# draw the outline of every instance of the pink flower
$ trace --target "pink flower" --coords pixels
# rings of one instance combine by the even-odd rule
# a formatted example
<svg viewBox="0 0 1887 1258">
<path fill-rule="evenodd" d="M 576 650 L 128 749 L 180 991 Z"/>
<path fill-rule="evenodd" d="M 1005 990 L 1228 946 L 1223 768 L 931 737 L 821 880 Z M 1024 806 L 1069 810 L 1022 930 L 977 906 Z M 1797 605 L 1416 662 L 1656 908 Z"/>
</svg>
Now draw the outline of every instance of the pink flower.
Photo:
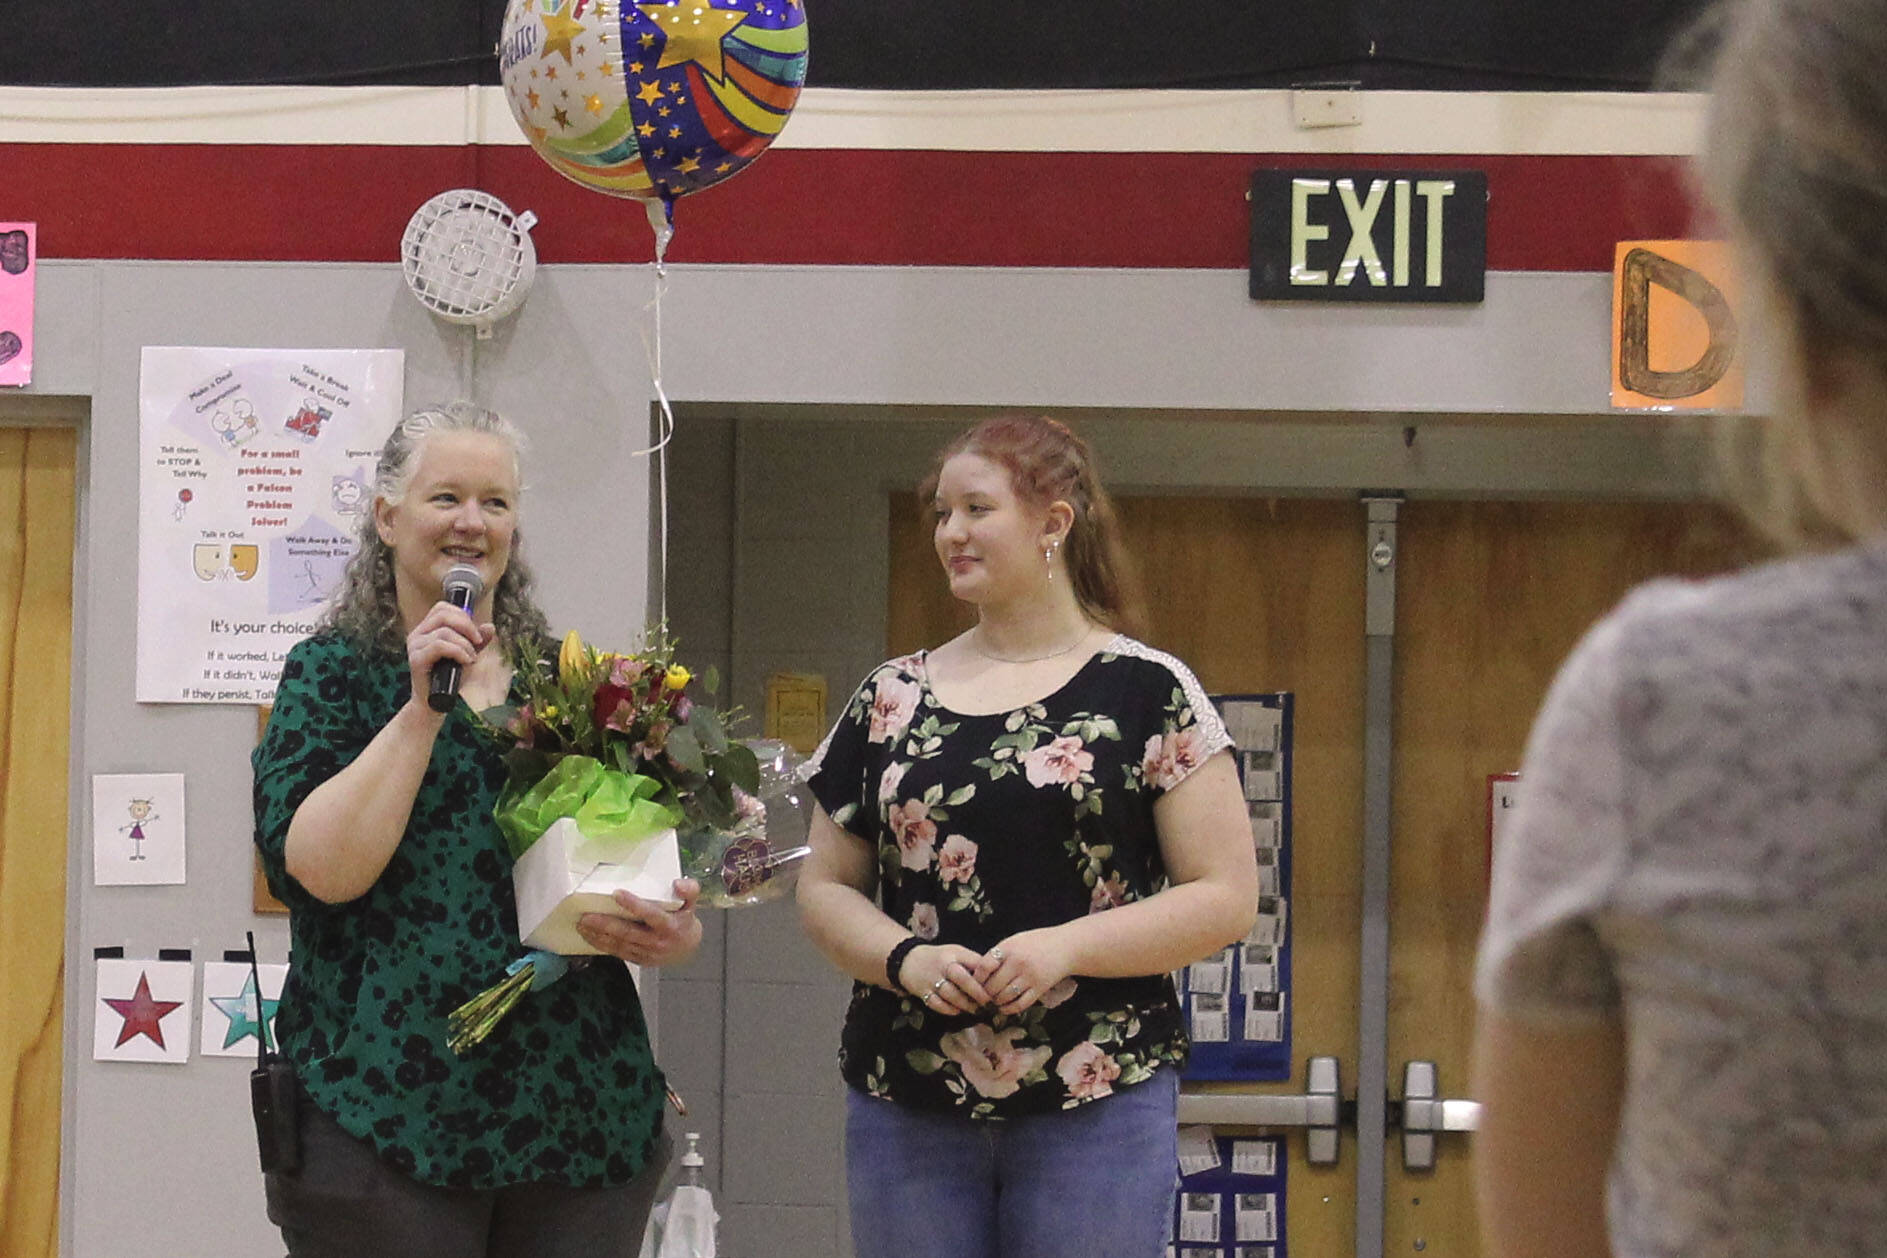
<svg viewBox="0 0 1887 1258">
<path fill-rule="evenodd" d="M 910 766 L 909 762 L 894 761 L 887 765 L 881 776 L 878 788 L 878 798 L 881 804 L 886 804 L 895 799 L 897 790 Z"/>
<path fill-rule="evenodd" d="M 1047 990 L 1040 998 L 1038 1003 L 1046 1009 L 1052 1009 L 1066 1002 L 1075 992 L 1077 985 L 1076 980 L 1070 977 L 1065 977 Z"/>
<path fill-rule="evenodd" d="M 953 835 L 946 838 L 938 855 L 939 876 L 941 881 L 947 884 L 953 882 L 966 883 L 974 876 L 977 851 L 977 844 L 960 835 Z"/>
<path fill-rule="evenodd" d="M 1062 736 L 1025 754 L 1022 758 L 1027 779 L 1035 787 L 1070 784 L 1079 780 L 1082 774 L 1092 769 L 1094 756 L 1084 750 L 1080 739 L 1070 736 Z"/>
<path fill-rule="evenodd" d="M 1042 1067 L 1051 1055 L 1047 1046 L 1020 1048 L 1015 1042 L 1025 1034 L 1024 1028 L 1015 1025 L 996 1032 L 987 1024 L 977 1024 L 943 1036 L 939 1046 L 948 1058 L 959 1065 L 969 1086 L 982 1097 L 996 1099 L 1010 1096 L 1018 1090 L 1022 1077 Z"/>
<path fill-rule="evenodd" d="M 914 936 L 921 940 L 928 941 L 935 940 L 939 932 L 939 916 L 935 906 L 927 903 L 920 903 L 914 906 L 908 926 Z"/>
<path fill-rule="evenodd" d="M 1071 1097 L 1084 1100 L 1109 1096 L 1112 1091 L 1111 1082 L 1119 1076 L 1120 1068 L 1113 1059 L 1092 1042 L 1081 1042 L 1063 1055 L 1056 1065 L 1056 1070 L 1066 1086 Z"/>
<path fill-rule="evenodd" d="M 881 670 L 880 679 L 875 686 L 868 736 L 870 742 L 879 743 L 895 738 L 909 723 L 915 711 L 921 693 L 916 681 L 889 675 L 889 670 Z"/>
<path fill-rule="evenodd" d="M 1165 790 L 1176 786 L 1205 760 L 1204 738 L 1198 726 L 1190 726 L 1169 734 L 1150 737 L 1143 752 L 1142 773 L 1149 785 Z"/>
<path fill-rule="evenodd" d="M 610 683 L 623 688 L 631 687 L 640 677 L 647 666 L 642 660 L 627 656 L 617 655 L 611 661 L 609 676 Z"/>
<path fill-rule="evenodd" d="M 1090 915 L 1125 904 L 1129 902 L 1129 890 L 1119 875 L 1110 875 L 1105 879 L 1098 882 L 1092 891 L 1089 911 Z"/>
<path fill-rule="evenodd" d="M 904 868 L 919 872 L 928 869 L 933 862 L 936 825 L 927 816 L 927 806 L 920 801 L 913 801 L 908 804 L 893 805 L 888 811 L 887 822 L 900 849 L 900 864 Z"/>
</svg>

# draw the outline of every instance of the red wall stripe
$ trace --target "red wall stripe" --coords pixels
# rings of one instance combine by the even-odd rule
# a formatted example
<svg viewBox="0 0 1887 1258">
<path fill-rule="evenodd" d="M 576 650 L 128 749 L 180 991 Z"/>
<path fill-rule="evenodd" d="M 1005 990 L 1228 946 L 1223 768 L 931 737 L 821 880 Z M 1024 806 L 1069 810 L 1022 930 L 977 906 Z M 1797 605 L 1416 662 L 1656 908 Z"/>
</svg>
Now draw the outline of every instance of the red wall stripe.
<svg viewBox="0 0 1887 1258">
<path fill-rule="evenodd" d="M 1692 227 L 1679 161 L 1660 157 L 1014 153 L 787 149 L 767 154 L 730 182 L 678 201 L 671 261 L 745 264 L 1120 267 L 1244 269 L 1249 256 L 1248 180 L 1256 168 L 1483 169 L 1489 177 L 1488 264 L 1492 270 L 1610 271 L 1617 240 L 1684 237 Z M 119 258 L 385 262 L 395 260 L 405 221 L 425 199 L 448 188 L 477 185 L 540 217 L 534 237 L 542 262 L 645 262 L 652 250 L 642 207 L 574 185 L 523 147 L 106 145 L 0 144 L 0 188 L 6 218 L 38 221 L 45 258 Z"/>
</svg>

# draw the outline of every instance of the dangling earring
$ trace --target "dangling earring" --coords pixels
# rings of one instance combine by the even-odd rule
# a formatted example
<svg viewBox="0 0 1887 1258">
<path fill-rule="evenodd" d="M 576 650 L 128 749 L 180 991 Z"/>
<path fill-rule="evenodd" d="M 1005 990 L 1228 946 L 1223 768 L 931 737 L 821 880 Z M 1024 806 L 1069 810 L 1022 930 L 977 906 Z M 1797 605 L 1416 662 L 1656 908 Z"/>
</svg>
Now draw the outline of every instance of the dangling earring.
<svg viewBox="0 0 1887 1258">
<path fill-rule="evenodd" d="M 1053 556 L 1059 543 L 1050 543 L 1044 547 L 1044 562 L 1048 581 L 1052 586 L 1053 580 Z"/>
</svg>

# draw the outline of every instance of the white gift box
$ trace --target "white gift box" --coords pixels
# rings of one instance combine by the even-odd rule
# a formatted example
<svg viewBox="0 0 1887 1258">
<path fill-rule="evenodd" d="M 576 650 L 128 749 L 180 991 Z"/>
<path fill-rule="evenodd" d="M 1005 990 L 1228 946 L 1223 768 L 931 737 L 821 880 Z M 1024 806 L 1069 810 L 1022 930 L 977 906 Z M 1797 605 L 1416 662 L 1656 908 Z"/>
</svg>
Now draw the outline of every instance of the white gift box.
<svg viewBox="0 0 1887 1258">
<path fill-rule="evenodd" d="M 625 859 L 613 850 L 616 844 L 587 840 L 570 817 L 559 819 L 518 859 L 512 874 L 521 941 L 531 947 L 565 955 L 595 955 L 599 952 L 576 931 L 577 920 L 587 912 L 624 916 L 612 893 L 623 890 L 670 907 L 677 906 L 672 884 L 681 877 L 677 832 L 671 828 L 634 844 Z"/>
</svg>

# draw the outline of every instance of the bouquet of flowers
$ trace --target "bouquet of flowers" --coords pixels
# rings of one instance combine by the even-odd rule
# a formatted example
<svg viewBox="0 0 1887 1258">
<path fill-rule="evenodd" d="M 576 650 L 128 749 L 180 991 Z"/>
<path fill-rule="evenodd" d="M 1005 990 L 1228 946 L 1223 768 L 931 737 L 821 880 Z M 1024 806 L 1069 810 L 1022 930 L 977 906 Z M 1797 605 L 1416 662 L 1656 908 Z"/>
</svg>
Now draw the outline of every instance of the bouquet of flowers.
<svg viewBox="0 0 1887 1258">
<path fill-rule="evenodd" d="M 504 979 L 451 1013 L 450 1047 L 462 1053 L 485 1038 L 525 992 L 546 986 L 596 951 L 576 934 L 575 923 L 586 912 L 614 912 L 616 889 L 672 903 L 672 883 L 685 874 L 701 883 L 700 905 L 727 907 L 773 898 L 791 886 L 804 855 L 809 808 L 789 750 L 779 743 L 745 743 L 728 735 L 729 716 L 687 694 L 693 674 L 675 658 L 674 643 L 658 631 L 639 652 L 600 651 L 569 633 L 554 662 L 534 656 L 513 660 L 521 702 L 484 712 L 485 722 L 506 745 L 507 782 L 494 813 L 516 863 L 513 875 L 522 941 L 534 950 L 511 964 Z"/>
</svg>

